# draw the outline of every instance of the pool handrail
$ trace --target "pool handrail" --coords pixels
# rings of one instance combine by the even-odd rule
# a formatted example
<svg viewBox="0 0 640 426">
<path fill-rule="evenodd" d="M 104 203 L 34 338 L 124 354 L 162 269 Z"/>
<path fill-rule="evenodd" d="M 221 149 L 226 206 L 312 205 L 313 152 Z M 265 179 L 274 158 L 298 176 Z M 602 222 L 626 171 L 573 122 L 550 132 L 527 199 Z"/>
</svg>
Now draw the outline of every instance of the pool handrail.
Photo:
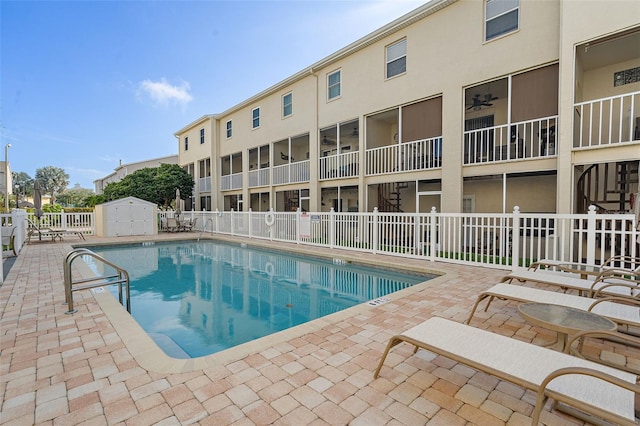
<svg viewBox="0 0 640 426">
<path fill-rule="evenodd" d="M 63 268 L 64 275 L 65 299 L 68 306 L 68 310 L 65 314 L 72 314 L 78 311 L 74 309 L 73 298 L 73 292 L 76 291 L 90 289 L 100 287 L 107 285 L 118 285 L 118 290 L 119 302 L 123 305 L 122 285 L 125 284 L 126 300 L 126 309 L 131 314 L 130 291 L 130 282 L 128 272 L 94 252 L 86 248 L 78 248 L 69 252 L 65 257 Z M 82 256 L 89 256 L 115 269 L 117 274 L 105 276 L 99 276 L 73 281 L 72 270 L 72 264 L 75 259 Z M 72 286 L 81 284 L 81 286 L 74 288 Z"/>
</svg>

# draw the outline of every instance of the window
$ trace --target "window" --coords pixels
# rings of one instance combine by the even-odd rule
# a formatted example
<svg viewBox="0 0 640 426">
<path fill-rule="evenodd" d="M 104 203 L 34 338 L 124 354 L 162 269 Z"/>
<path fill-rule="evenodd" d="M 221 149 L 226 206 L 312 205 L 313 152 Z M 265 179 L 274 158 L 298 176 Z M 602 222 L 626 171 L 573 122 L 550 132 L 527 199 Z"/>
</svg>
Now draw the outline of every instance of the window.
<svg viewBox="0 0 640 426">
<path fill-rule="evenodd" d="M 252 110 L 252 128 L 258 128 L 260 125 L 260 109 L 259 107 Z"/>
<path fill-rule="evenodd" d="M 292 115 L 292 93 L 287 93 L 289 94 L 284 95 L 282 99 L 283 109 L 283 117 L 287 117 L 291 115 Z"/>
<path fill-rule="evenodd" d="M 406 72 L 406 39 L 386 47 L 386 78 L 390 78 L 392 77 Z"/>
<path fill-rule="evenodd" d="M 487 41 L 518 29 L 519 12 L 519 0 L 486 0 L 485 7 L 485 40 Z"/>
<path fill-rule="evenodd" d="M 205 143 L 205 132 L 204 128 L 202 129 L 200 129 L 200 143 L 203 144 Z"/>
<path fill-rule="evenodd" d="M 328 99 L 330 100 L 341 96 L 341 71 L 339 70 L 328 75 L 327 79 L 328 95 Z"/>
<path fill-rule="evenodd" d="M 226 123 L 226 136 L 227 138 L 231 138 L 232 136 L 232 120 L 228 120 Z"/>
<path fill-rule="evenodd" d="M 186 152 L 188 150 L 188 146 L 189 142 L 188 137 L 185 137 L 184 142 L 184 148 Z"/>
</svg>

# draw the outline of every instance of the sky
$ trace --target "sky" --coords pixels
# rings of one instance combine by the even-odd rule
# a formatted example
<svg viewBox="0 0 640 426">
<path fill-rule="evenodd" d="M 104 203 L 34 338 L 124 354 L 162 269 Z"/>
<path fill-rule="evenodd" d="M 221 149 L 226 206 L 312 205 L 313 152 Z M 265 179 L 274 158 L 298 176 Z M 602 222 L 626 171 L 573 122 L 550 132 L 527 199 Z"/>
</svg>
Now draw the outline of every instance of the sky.
<svg viewBox="0 0 640 426">
<path fill-rule="evenodd" d="M 23 1 L 0 0 L 0 136 L 3 162 L 9 144 L 8 157 L 12 172 L 25 172 L 33 179 L 37 169 L 48 166 L 62 168 L 69 176 L 69 187 L 94 188 L 94 180 L 108 176 L 119 165 L 178 154 L 178 143 L 173 133 L 204 115 L 222 112 L 281 81 L 416 8 L 427 1 L 398 0 L 180 1 Z"/>
</svg>

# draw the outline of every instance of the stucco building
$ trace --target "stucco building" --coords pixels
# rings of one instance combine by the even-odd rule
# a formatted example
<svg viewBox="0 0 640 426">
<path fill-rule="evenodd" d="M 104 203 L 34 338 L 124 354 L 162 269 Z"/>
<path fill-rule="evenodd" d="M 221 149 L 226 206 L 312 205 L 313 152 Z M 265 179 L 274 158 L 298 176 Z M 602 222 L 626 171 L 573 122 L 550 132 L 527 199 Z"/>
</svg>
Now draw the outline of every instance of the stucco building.
<svg viewBox="0 0 640 426">
<path fill-rule="evenodd" d="M 203 116 L 177 131 L 179 162 L 196 181 L 191 207 L 197 210 L 291 210 L 299 207 L 308 211 L 370 211 L 375 207 L 382 211 L 425 212 L 434 207 L 443 212 L 500 212 L 518 205 L 523 212 L 583 212 L 593 203 L 602 211 L 631 212 L 632 194 L 638 191 L 638 165 L 640 158 L 640 1 L 537 1 L 515 0 L 497 1 L 433 0 L 224 112 Z"/>
<path fill-rule="evenodd" d="M 113 173 L 103 178 L 94 181 L 95 193 L 98 194 L 103 194 L 105 188 L 109 183 L 122 181 L 121 180 L 126 176 L 144 168 L 155 168 L 160 167 L 161 164 L 178 164 L 178 154 L 169 156 L 146 160 L 138 162 L 123 164 L 120 160 L 120 164 L 115 168 Z"/>
</svg>

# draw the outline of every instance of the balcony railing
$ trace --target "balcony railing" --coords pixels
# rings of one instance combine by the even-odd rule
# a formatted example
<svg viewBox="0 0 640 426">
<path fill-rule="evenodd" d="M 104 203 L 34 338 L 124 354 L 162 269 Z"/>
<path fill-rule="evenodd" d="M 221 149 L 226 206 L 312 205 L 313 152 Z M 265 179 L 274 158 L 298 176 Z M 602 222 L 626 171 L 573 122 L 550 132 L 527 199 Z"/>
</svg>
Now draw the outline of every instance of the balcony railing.
<svg viewBox="0 0 640 426">
<path fill-rule="evenodd" d="M 199 178 L 198 182 L 198 186 L 199 192 L 211 192 L 211 180 L 210 175 L 209 177 Z"/>
<path fill-rule="evenodd" d="M 370 149 L 366 150 L 366 175 L 375 175 L 431 169 L 441 167 L 442 157 L 442 137 L 426 139 L 394 145 Z"/>
<path fill-rule="evenodd" d="M 610 145 L 640 140 L 640 91 L 631 93 L 588 101 L 575 104 L 575 127 L 573 148 L 586 148 Z"/>
<path fill-rule="evenodd" d="M 501 161 L 518 160 L 528 158 L 539 158 L 555 156 L 557 152 L 556 149 L 557 115 L 538 119 L 518 122 L 479 129 L 464 132 L 464 165 L 490 163 Z"/>
<path fill-rule="evenodd" d="M 308 160 L 290 163 L 273 167 L 273 185 L 303 182 L 308 182 L 310 178 L 310 161 Z"/>
<path fill-rule="evenodd" d="M 221 176 L 221 190 L 223 191 L 227 190 L 242 189 L 242 172 L 233 174 Z"/>
<path fill-rule="evenodd" d="M 320 180 L 351 177 L 357 177 L 359 173 L 359 152 L 349 152 L 320 158 Z"/>
<path fill-rule="evenodd" d="M 249 181 L 249 187 L 254 187 L 265 186 L 269 185 L 270 181 L 270 168 L 261 168 L 261 169 L 249 171 L 248 175 Z"/>
</svg>

